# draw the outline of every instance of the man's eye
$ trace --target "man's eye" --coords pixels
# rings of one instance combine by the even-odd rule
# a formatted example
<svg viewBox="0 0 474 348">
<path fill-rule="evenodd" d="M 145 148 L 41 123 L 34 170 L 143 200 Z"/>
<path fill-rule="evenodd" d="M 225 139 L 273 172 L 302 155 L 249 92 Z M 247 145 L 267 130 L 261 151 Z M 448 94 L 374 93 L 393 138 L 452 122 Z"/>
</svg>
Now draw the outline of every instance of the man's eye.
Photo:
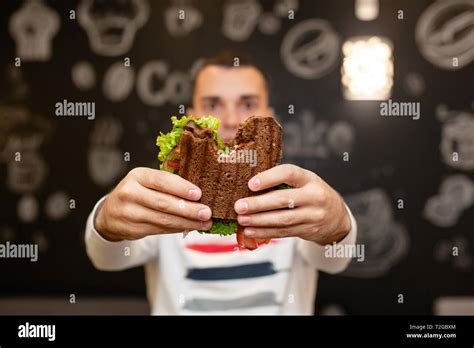
<svg viewBox="0 0 474 348">
<path fill-rule="evenodd" d="M 245 102 L 244 104 L 244 108 L 248 110 L 254 109 L 256 106 L 257 105 L 253 102 Z"/>
<path fill-rule="evenodd" d="M 208 103 L 207 105 L 207 109 L 212 110 L 216 109 L 217 108 L 217 104 L 215 103 Z"/>
</svg>

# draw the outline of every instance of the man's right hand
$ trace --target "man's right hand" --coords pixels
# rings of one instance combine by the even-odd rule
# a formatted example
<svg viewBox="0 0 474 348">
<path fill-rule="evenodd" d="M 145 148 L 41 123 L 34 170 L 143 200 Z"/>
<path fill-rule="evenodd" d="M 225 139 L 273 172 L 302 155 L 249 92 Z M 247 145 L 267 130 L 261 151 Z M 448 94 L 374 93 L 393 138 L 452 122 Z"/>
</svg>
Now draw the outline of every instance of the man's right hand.
<svg viewBox="0 0 474 348">
<path fill-rule="evenodd" d="M 139 239 L 149 235 L 180 232 L 194 230 L 209 230 L 212 224 L 211 217 L 212 213 L 209 207 L 197 202 L 200 198 L 202 193 L 197 186 L 177 175 L 164 171 L 147 168 L 134 168 L 126 176 L 105 199 L 96 215 L 95 226 L 99 233 L 106 239 L 110 241 L 133 240 Z"/>
</svg>

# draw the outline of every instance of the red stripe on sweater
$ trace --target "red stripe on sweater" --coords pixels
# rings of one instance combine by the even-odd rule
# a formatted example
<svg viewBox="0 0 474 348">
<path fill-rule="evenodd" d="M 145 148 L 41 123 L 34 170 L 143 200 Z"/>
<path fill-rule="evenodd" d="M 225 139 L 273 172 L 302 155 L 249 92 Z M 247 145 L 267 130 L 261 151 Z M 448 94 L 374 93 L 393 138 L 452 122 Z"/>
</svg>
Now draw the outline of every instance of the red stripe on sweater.
<svg viewBox="0 0 474 348">
<path fill-rule="evenodd" d="M 194 243 L 190 244 L 186 244 L 186 248 L 194 251 L 205 253 L 223 253 L 234 252 L 235 250 L 244 251 L 249 251 L 248 249 L 240 247 L 238 244 L 234 243 L 230 244 L 208 243 L 205 244 L 201 243 Z M 277 243 L 277 240 L 272 240 L 267 244 L 272 244 Z M 265 245 L 267 243 L 261 242 L 259 246 Z"/>
</svg>

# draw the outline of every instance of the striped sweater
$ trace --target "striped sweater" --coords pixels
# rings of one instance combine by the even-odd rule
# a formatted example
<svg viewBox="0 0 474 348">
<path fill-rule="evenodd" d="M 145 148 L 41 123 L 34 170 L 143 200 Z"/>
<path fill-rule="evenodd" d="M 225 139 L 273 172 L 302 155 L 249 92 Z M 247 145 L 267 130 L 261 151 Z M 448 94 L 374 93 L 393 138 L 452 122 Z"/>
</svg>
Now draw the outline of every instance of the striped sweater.
<svg viewBox="0 0 474 348">
<path fill-rule="evenodd" d="M 147 292 L 152 314 L 277 314 L 313 314 L 318 270 L 330 273 L 336 273 L 346 269 L 350 258 L 325 258 L 324 246 L 297 238 L 285 238 L 272 240 L 269 244 L 260 246 L 257 250 L 251 251 L 237 247 L 235 235 L 223 237 L 216 235 L 201 234 L 194 230 L 184 238 L 182 233 L 149 236 L 139 240 L 132 241 L 110 242 L 101 237 L 94 227 L 93 221 L 97 208 L 105 197 L 95 206 L 87 221 L 85 237 L 87 253 L 95 267 L 100 270 L 111 271 L 118 271 L 133 267 L 144 265 L 146 278 Z M 355 244 L 357 229 L 355 220 L 349 210 L 353 230 L 338 244 Z"/>
</svg>

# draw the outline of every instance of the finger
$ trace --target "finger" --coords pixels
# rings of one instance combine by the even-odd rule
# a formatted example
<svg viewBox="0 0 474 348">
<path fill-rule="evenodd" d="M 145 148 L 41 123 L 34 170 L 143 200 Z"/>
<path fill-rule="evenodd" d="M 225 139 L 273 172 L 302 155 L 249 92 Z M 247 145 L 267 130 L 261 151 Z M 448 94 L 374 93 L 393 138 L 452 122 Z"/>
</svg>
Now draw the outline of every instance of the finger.
<svg viewBox="0 0 474 348">
<path fill-rule="evenodd" d="M 315 174 L 309 171 L 294 165 L 288 164 L 284 164 L 269 169 L 258 174 L 249 180 L 248 186 L 253 191 L 258 191 L 273 187 L 284 183 L 298 188 L 306 184 Z"/>
<path fill-rule="evenodd" d="M 245 248 L 250 250 L 254 250 L 258 248 L 258 244 L 257 239 L 252 238 L 245 236 L 242 229 L 238 229 L 236 233 L 237 238 L 237 242 L 240 247 Z"/>
<path fill-rule="evenodd" d="M 237 220 L 241 226 L 264 227 L 286 227 L 304 223 L 309 222 L 311 214 L 311 210 L 303 208 L 297 208 L 299 209 L 276 210 L 247 215 L 238 215 Z"/>
<path fill-rule="evenodd" d="M 148 223 L 135 223 L 131 226 L 127 226 L 129 230 L 128 229 L 128 233 L 132 227 L 134 232 L 133 235 L 134 240 L 143 238 L 147 236 L 161 234 L 166 234 L 179 233 L 184 231 L 180 229 L 164 229 L 156 226 L 156 225 Z"/>
<path fill-rule="evenodd" d="M 142 223 L 134 222 L 128 219 L 124 220 L 116 219 L 114 226 L 114 229 L 117 236 L 124 240 L 135 240 L 140 239 L 149 235 L 152 235 L 166 233 L 172 233 L 183 232 L 179 229 L 167 229 L 167 231 L 153 224 L 147 223 Z"/>
<path fill-rule="evenodd" d="M 148 189 L 148 188 L 139 185 L 138 194 L 134 196 L 136 203 L 154 210 L 159 211 L 173 215 L 179 216 L 194 220 L 206 221 L 210 219 L 212 215 L 211 209 L 207 206 L 203 204 L 186 200 L 172 195 Z"/>
<path fill-rule="evenodd" d="M 136 171 L 136 179 L 141 185 L 154 190 L 171 194 L 189 200 L 196 201 L 200 199 L 202 192 L 197 186 L 177 175 L 164 171 L 148 168 L 139 168 L 141 169 Z"/>
<path fill-rule="evenodd" d="M 292 189 L 276 190 L 256 196 L 243 198 L 236 201 L 234 208 L 237 214 L 250 214 L 258 212 L 287 208 L 291 209 L 309 204 L 311 198 L 309 192 L 301 188 L 299 189 Z"/>
<path fill-rule="evenodd" d="M 178 216 L 173 215 L 156 211 L 142 206 L 136 205 L 133 209 L 133 221 L 139 223 L 144 223 L 153 225 L 157 227 L 159 231 L 177 231 L 204 230 L 208 230 L 212 225 L 212 220 L 202 221 L 197 221 Z"/>
<path fill-rule="evenodd" d="M 299 235 L 300 230 L 305 227 L 303 225 L 293 226 L 284 228 L 278 227 L 248 227 L 244 229 L 244 234 L 247 238 L 262 239 L 269 239 L 289 237 L 293 237 Z"/>
</svg>

